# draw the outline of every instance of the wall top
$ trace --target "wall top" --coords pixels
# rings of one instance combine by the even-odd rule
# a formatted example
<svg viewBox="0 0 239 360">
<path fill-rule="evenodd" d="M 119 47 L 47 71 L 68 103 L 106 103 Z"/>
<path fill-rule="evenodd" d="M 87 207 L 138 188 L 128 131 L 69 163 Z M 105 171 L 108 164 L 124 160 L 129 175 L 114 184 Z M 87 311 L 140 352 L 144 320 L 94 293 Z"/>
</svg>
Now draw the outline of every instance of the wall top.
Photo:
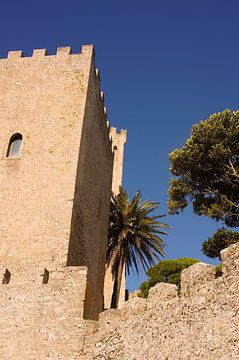
<svg viewBox="0 0 239 360">
<path fill-rule="evenodd" d="M 32 53 L 32 56 L 28 57 L 30 56 L 25 57 L 23 52 L 22 50 L 14 51 L 9 51 L 8 53 L 7 60 L 14 60 L 22 58 L 44 58 L 45 56 L 52 57 L 58 57 L 73 56 L 77 56 L 81 55 L 86 56 L 93 55 L 94 57 L 94 46 L 92 45 L 83 45 L 81 51 L 81 52 L 73 54 L 72 52 L 72 48 L 70 47 L 58 47 L 56 51 L 56 54 L 52 55 L 48 55 L 47 50 L 45 49 L 34 49 Z"/>
<path fill-rule="evenodd" d="M 115 140 L 116 137 L 121 139 L 124 142 L 122 143 L 126 143 L 127 137 L 127 130 L 123 129 L 122 128 L 118 134 L 117 132 L 117 128 L 115 127 L 111 127 L 110 130 L 110 138 L 113 140 Z"/>
</svg>

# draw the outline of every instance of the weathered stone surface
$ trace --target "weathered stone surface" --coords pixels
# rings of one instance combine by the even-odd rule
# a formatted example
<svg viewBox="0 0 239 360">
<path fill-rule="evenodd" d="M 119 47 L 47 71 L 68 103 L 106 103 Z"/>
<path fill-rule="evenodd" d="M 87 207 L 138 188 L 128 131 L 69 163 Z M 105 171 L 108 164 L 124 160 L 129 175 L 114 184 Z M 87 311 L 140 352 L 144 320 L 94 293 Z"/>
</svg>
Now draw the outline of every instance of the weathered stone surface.
<svg viewBox="0 0 239 360">
<path fill-rule="evenodd" d="M 181 278 L 181 294 L 187 296 L 188 296 L 192 294 L 197 291 L 197 287 L 205 283 L 207 283 L 215 279 L 215 266 L 208 264 L 200 262 L 199 262 L 195 264 L 182 271 Z"/>
<path fill-rule="evenodd" d="M 113 150 L 103 97 L 100 93 L 100 78 L 94 64 L 94 50 L 92 45 L 82 46 L 82 53 L 72 54 L 70 47 L 58 48 L 56 55 L 48 55 L 45 49 L 34 50 L 32 57 L 25 57 L 21 50 L 9 52 L 7 59 L 0 59 L 0 120 L 1 124 L 0 141 L 0 324 L 0 360 L 75 360 L 80 358 L 86 336 L 93 333 L 97 327 L 94 322 L 85 322 L 82 318 L 97 319 L 103 308 L 103 297 L 109 209 L 112 183 L 113 160 Z M 17 133 L 22 139 L 20 151 L 16 156 L 10 156 L 11 141 Z M 116 138 L 124 136 L 117 133 L 114 128 Z"/>
<path fill-rule="evenodd" d="M 11 280 L 9 284 L 4 284 L 0 285 L 0 311 L 1 315 L 0 326 L 0 359 L 9 360 L 31 360 L 29 359 L 49 360 L 62 359 L 66 360 L 79 359 L 80 353 L 82 351 L 86 332 L 85 327 L 85 323 L 82 319 L 83 315 L 84 300 L 87 277 L 87 267 L 65 267 L 65 268 L 49 271 L 49 278 L 46 284 L 42 283 L 44 269 L 36 268 L 31 271 L 19 272 L 12 271 Z"/>
<path fill-rule="evenodd" d="M 222 267 L 223 272 L 224 276 L 226 276 L 230 277 L 235 275 L 235 273 L 239 273 L 239 254 L 237 248 L 238 248 L 237 243 L 231 245 L 227 248 L 221 251 Z M 238 256 L 235 255 L 237 254 Z"/>
<path fill-rule="evenodd" d="M 87 317 L 96 319 L 103 308 L 103 293 L 109 209 L 112 181 L 113 153 L 104 111 L 104 103 L 101 97 L 99 77 L 95 70 L 93 45 L 82 46 L 82 53 L 72 54 L 70 47 L 58 48 L 56 55 L 47 55 L 45 49 L 33 51 L 33 57 L 24 57 L 22 51 L 10 52 L 7 59 L 0 59 L 0 120 L 1 124 L 0 145 L 0 264 L 6 268 L 18 268 L 19 272 L 39 267 L 46 268 L 50 267 L 61 268 L 65 266 L 88 266 L 87 303 L 91 302 L 86 312 Z M 21 152 L 18 157 L 7 157 L 8 142 L 12 135 L 20 132 L 22 136 Z"/>
<path fill-rule="evenodd" d="M 109 136 L 112 141 L 112 146 L 114 154 L 113 172 L 112 181 L 112 191 L 116 196 L 119 192 L 119 186 L 122 185 L 123 167 L 124 152 L 124 148 L 126 141 L 127 135 L 127 131 L 121 129 L 120 133 L 117 133 L 117 128 L 111 128 Z M 109 265 L 107 269 L 105 274 L 104 295 L 104 308 L 109 309 L 111 304 L 111 300 L 113 291 L 113 284 L 114 284 L 111 271 L 111 266 Z M 119 297 L 118 308 L 122 307 L 125 301 L 126 279 L 126 273 L 124 268 L 121 284 L 120 293 Z"/>
<path fill-rule="evenodd" d="M 223 257 L 227 271 L 222 277 L 216 279 L 214 275 L 214 267 L 203 264 L 196 264 L 184 271 L 184 292 L 177 295 L 177 288 L 168 284 L 157 284 L 155 288 L 151 289 L 148 299 L 132 299 L 119 310 L 109 311 L 106 315 L 102 314 L 98 331 L 86 338 L 82 359 L 93 360 L 130 360 L 149 360 L 153 359 L 158 360 L 239 360 L 239 301 L 238 292 L 239 274 L 238 269 L 239 243 L 224 251 Z M 205 278 L 201 275 L 205 273 Z"/>
<path fill-rule="evenodd" d="M 223 264 L 223 276 L 216 279 L 214 266 L 197 263 L 183 272 L 181 294 L 174 285 L 160 284 L 151 289 L 148 299 L 134 298 L 118 310 L 109 310 L 102 313 L 98 322 L 83 320 L 83 316 L 96 319 L 103 304 L 103 286 L 108 210 L 110 195 L 113 159 L 102 95 L 99 90 L 99 73 L 94 66 L 93 46 L 85 46 L 80 54 L 71 54 L 71 48 L 59 48 L 56 55 L 47 56 L 45 49 L 34 51 L 33 56 L 25 58 L 21 51 L 10 52 L 8 58 L 0 60 L 0 110 L 2 122 L 0 137 L 0 181 L 1 185 L 0 216 L 0 286 L 0 359 L 9 360 L 166 360 L 239 360 L 239 299 L 238 294 L 239 272 L 239 244 L 234 244 L 221 253 Z M 19 158 L 6 158 L 9 139 L 16 131 L 24 136 Z M 125 132 L 118 134 L 112 129 L 119 146 L 123 146 Z M 117 182 L 121 181 L 122 167 L 115 172 Z M 117 161 L 122 165 L 122 147 Z"/>
<path fill-rule="evenodd" d="M 165 301 L 175 297 L 178 295 L 178 289 L 176 285 L 165 283 L 159 283 L 157 284 L 149 290 L 149 294 L 148 299 L 154 298 L 155 300 L 156 298 L 160 301 Z"/>
</svg>

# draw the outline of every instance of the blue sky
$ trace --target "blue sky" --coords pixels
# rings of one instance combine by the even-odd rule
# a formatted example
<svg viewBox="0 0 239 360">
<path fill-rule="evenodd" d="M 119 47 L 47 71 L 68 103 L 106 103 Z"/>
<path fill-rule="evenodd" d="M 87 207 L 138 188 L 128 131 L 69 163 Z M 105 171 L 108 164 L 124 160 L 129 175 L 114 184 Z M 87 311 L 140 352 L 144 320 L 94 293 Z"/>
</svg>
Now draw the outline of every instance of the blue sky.
<svg viewBox="0 0 239 360">
<path fill-rule="evenodd" d="M 182 146 L 189 135 L 192 125 L 225 108 L 238 109 L 239 91 L 239 29 L 238 24 L 239 2 L 235 0 L 204 0 L 200 1 L 178 0 L 117 1 L 47 0 L 36 1 L 28 0 L 9 0 L 1 3 L 0 14 L 0 57 L 6 57 L 7 51 L 21 49 L 28 56 L 34 48 L 46 48 L 50 54 L 55 53 L 56 46 L 72 46 L 74 52 L 78 52 L 83 44 L 94 44 L 96 49 L 96 63 L 101 73 L 102 84 L 111 125 L 128 130 L 128 140 L 125 151 L 124 184 L 131 195 L 141 188 L 146 199 L 160 202 L 160 213 L 167 214 L 166 202 L 169 177 L 169 168 L 168 153 L 174 149 Z M 194 215 L 190 208 L 177 216 L 166 216 L 163 220 L 173 228 L 166 239 L 168 245 L 166 250 L 168 258 L 187 256 L 210 262 L 201 252 L 201 244 L 221 225 L 208 219 Z M 128 281 L 129 290 L 137 287 L 145 277 L 142 271 L 138 280 L 134 275 Z"/>
</svg>

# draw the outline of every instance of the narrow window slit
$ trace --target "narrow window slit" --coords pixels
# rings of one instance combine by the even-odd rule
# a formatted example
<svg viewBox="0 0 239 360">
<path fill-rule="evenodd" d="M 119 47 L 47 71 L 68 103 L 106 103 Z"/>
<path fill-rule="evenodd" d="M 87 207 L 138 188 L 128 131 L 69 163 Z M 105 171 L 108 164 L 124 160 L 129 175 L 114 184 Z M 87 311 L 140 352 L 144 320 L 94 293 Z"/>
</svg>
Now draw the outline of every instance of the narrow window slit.
<svg viewBox="0 0 239 360">
<path fill-rule="evenodd" d="M 7 269 L 6 268 L 4 275 L 3 274 L 2 284 L 9 284 L 11 276 L 11 274 L 9 270 Z"/>
<path fill-rule="evenodd" d="M 49 271 L 45 268 L 44 270 L 42 284 L 47 284 L 49 280 Z"/>
</svg>

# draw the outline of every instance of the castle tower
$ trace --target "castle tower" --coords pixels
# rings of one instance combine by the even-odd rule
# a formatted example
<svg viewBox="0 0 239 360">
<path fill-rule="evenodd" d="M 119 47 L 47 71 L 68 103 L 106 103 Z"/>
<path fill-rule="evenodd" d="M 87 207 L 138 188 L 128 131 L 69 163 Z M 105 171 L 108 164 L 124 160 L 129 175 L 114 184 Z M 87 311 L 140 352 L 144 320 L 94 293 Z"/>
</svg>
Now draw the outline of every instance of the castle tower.
<svg viewBox="0 0 239 360">
<path fill-rule="evenodd" d="M 124 149 L 125 144 L 127 139 L 127 131 L 121 129 L 120 133 L 117 133 L 117 128 L 110 128 L 110 138 L 112 139 L 112 143 L 114 154 L 113 172 L 112 185 L 112 191 L 116 196 L 119 192 L 119 188 L 122 184 L 123 169 Z M 113 280 L 110 265 L 106 270 L 105 278 L 104 291 L 104 306 L 107 310 L 110 308 L 114 282 Z M 122 279 L 119 300 L 118 304 L 118 308 L 121 308 L 125 300 L 126 278 L 124 275 Z"/>
<path fill-rule="evenodd" d="M 99 73 L 94 64 L 94 53 L 93 46 L 82 46 L 82 52 L 78 54 L 71 54 L 71 48 L 58 48 L 56 55 L 47 55 L 45 50 L 34 50 L 32 57 L 24 57 L 21 51 L 9 52 L 7 59 L 0 59 L 0 120 L 1 124 L 0 141 L 0 274 L 2 281 L 0 288 L 0 311 L 1 323 L 0 358 L 13 360 L 38 358 L 43 359 L 76 359 L 80 344 L 79 336 L 82 328 L 81 317 L 96 319 L 103 306 L 103 292 L 109 209 L 112 178 L 113 156 L 103 99 L 101 94 Z"/>
<path fill-rule="evenodd" d="M 117 129 L 113 127 L 110 130 L 110 138 L 112 139 L 112 143 L 114 154 L 113 174 L 112 183 L 112 191 L 114 194 L 118 194 L 119 190 L 119 186 L 123 185 L 122 184 L 123 168 L 124 152 L 124 148 L 127 138 L 127 131 L 121 129 L 120 133 L 117 133 Z"/>
</svg>

